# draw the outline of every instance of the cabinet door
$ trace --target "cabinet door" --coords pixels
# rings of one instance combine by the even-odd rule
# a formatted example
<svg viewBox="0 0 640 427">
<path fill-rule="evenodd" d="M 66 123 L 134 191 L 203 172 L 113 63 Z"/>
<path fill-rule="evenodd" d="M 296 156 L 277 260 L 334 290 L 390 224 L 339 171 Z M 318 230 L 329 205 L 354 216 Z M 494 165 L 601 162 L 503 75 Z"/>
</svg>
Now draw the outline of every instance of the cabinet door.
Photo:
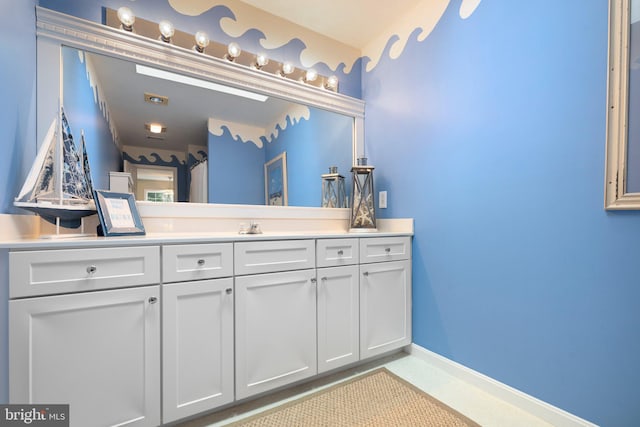
<svg viewBox="0 0 640 427">
<path fill-rule="evenodd" d="M 34 298 L 10 301 L 10 401 L 16 403 L 49 403 L 70 404 L 70 426 L 83 427 L 100 425 L 143 426 L 157 426 L 160 422 L 160 323 L 159 285 L 146 287 Z"/>
<path fill-rule="evenodd" d="M 315 270 L 302 270 L 298 271 L 235 277 L 236 301 L 236 397 L 240 399 L 303 379 L 316 374 L 316 295 Z"/>
<path fill-rule="evenodd" d="M 233 385 L 233 278 L 221 279 L 163 285 L 163 423 L 169 422 L 232 402 L 234 394 Z"/>
<path fill-rule="evenodd" d="M 411 343 L 411 264 L 409 260 L 367 264 L 360 266 L 360 318 L 361 326 L 360 345 L 361 358 L 365 358 L 380 354 L 407 345 Z"/>
<path fill-rule="evenodd" d="M 318 372 L 324 372 L 359 360 L 359 294 L 358 265 L 318 269 L 317 312 L 318 354 Z"/>
</svg>

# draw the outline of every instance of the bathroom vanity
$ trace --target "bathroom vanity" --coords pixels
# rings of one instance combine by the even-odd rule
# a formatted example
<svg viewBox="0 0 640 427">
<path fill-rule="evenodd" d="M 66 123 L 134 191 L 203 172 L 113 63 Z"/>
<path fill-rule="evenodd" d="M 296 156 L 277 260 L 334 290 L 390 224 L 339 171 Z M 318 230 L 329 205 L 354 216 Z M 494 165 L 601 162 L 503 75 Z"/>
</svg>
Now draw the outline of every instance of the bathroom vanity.
<svg viewBox="0 0 640 427">
<path fill-rule="evenodd" d="M 17 403 L 70 403 L 72 426 L 87 426 L 96 424 L 153 426 L 169 423 L 243 400 L 398 350 L 411 343 L 411 229 L 359 235 L 340 231 L 267 233 L 258 235 L 240 235 L 233 233 L 165 233 L 141 237 L 62 239 L 56 241 L 37 239 L 17 241 L 9 246 L 10 400 Z"/>
<path fill-rule="evenodd" d="M 0 215 L 0 264 L 9 266 L 0 281 L 9 287 L 9 397 L 11 403 L 70 404 L 70 425 L 80 427 L 96 425 L 158 426 L 202 414 L 399 350 L 411 343 L 411 242 L 414 227 L 412 219 L 378 220 L 378 233 L 348 233 L 349 209 L 322 209 L 303 204 L 285 207 L 194 203 L 137 203 L 147 236 L 41 239 L 45 225 L 32 216 Z M 323 132 L 317 149 L 336 156 L 330 160 L 351 165 L 364 154 L 364 101 L 288 79 L 139 35 L 39 7 L 36 8 L 38 118 L 47 118 L 57 114 L 63 86 L 64 50 L 73 47 L 83 58 L 103 56 L 171 72 L 265 95 L 275 102 L 338 116 L 348 124 L 339 156 Z M 264 234 L 238 235 L 250 221 L 258 221 Z M 37 139 L 41 142 L 50 122 L 41 119 L 36 126 Z M 308 181 L 314 184 L 303 191 L 312 194 L 317 173 Z M 307 180 L 290 176 L 291 184 Z"/>
</svg>

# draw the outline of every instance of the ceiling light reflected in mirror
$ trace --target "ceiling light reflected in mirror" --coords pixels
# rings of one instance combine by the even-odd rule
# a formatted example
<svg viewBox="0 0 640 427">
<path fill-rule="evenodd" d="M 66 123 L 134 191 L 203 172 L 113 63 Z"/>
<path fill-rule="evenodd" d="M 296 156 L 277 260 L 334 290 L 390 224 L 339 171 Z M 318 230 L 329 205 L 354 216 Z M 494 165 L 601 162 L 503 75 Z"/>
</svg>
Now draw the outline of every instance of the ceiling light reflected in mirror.
<svg viewBox="0 0 640 427">
<path fill-rule="evenodd" d="M 146 66 L 138 64 L 136 64 L 136 72 L 139 74 L 166 80 L 202 88 L 233 95 L 261 102 L 265 102 L 268 98 L 267 96 L 244 90 L 216 83 L 187 76 Z"/>
</svg>

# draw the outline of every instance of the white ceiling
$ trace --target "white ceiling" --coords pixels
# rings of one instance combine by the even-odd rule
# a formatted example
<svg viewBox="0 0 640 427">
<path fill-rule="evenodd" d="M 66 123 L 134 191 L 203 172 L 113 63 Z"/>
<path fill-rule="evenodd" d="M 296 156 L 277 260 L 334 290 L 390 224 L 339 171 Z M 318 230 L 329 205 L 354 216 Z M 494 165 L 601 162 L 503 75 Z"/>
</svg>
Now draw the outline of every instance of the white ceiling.
<svg viewBox="0 0 640 427">
<path fill-rule="evenodd" d="M 423 0 L 377 0 L 299 0 L 295 1 L 287 0 L 239 0 L 245 3 L 290 21 L 353 47 L 362 48 L 391 23 Z"/>
</svg>

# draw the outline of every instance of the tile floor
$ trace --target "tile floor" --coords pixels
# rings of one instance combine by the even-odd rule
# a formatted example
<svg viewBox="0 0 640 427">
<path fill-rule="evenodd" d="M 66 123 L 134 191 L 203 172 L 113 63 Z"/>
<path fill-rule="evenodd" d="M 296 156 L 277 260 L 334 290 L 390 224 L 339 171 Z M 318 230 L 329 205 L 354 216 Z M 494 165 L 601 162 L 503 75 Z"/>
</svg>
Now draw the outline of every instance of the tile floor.
<svg viewBox="0 0 640 427">
<path fill-rule="evenodd" d="M 551 425 L 522 410 L 496 398 L 471 385 L 464 382 L 414 356 L 400 353 L 388 357 L 304 384 L 268 395 L 215 413 L 180 424 L 180 427 L 216 427 L 225 425 L 329 386 L 375 368 L 382 366 L 477 422 L 483 426 L 508 427 L 542 427 Z"/>
</svg>

